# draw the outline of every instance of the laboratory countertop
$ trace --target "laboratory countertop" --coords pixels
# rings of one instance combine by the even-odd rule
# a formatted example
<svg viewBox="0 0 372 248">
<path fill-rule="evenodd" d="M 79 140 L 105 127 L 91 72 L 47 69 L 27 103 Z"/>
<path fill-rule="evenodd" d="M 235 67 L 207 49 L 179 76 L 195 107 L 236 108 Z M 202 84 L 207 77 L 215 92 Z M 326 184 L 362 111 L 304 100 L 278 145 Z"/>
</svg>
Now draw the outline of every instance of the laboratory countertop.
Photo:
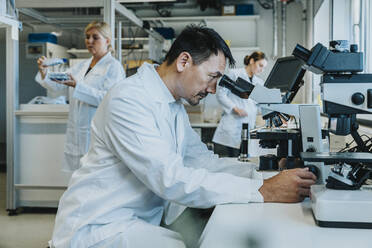
<svg viewBox="0 0 372 248">
<path fill-rule="evenodd" d="M 67 117 L 68 115 L 69 109 L 69 105 L 65 104 L 20 104 L 20 109 L 15 111 L 15 115 L 22 116 L 63 116 Z"/>
<path fill-rule="evenodd" d="M 321 248 L 328 248 L 332 247 L 343 248 L 348 248 L 353 247 L 357 248 L 372 247 L 372 230 L 364 229 L 328 228 L 320 227 L 315 224 L 312 213 L 310 200 L 306 199 L 304 202 L 291 204 L 277 203 L 264 203 L 232 204 L 220 205 L 216 207 L 206 226 L 200 239 L 200 248 L 224 248 L 228 247 L 241 248 L 255 247 L 264 248 L 290 248 L 295 247 L 308 248 L 312 247 Z"/>
<path fill-rule="evenodd" d="M 56 117 L 63 117 L 67 118 L 69 111 L 69 106 L 68 104 L 62 105 L 64 104 L 21 104 L 20 109 L 15 111 L 15 115 L 20 116 L 28 116 L 49 117 L 49 116 Z M 190 123 L 193 128 L 216 128 L 218 125 L 218 123 L 205 122 L 199 121 L 191 121 Z"/>
<path fill-rule="evenodd" d="M 218 125 L 218 123 L 214 123 L 202 122 L 190 122 L 191 126 L 194 128 L 216 128 Z"/>
</svg>

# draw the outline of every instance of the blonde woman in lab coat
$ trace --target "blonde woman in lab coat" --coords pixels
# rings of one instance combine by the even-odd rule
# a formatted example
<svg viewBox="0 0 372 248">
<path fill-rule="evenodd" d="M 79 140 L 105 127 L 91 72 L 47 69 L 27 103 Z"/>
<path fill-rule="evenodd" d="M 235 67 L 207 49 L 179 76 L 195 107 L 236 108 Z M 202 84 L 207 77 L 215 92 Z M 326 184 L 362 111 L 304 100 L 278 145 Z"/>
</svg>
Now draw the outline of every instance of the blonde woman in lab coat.
<svg viewBox="0 0 372 248">
<path fill-rule="evenodd" d="M 258 109 L 256 102 L 250 99 L 244 99 L 232 94 L 230 90 L 222 87 L 218 87 L 216 96 L 223 109 L 223 112 L 221 120 L 216 130 L 213 138 L 213 142 L 226 148 L 228 157 L 238 157 L 240 150 L 242 123 L 248 123 L 249 129 L 253 129 L 255 126 L 256 117 Z M 235 80 L 239 77 L 251 83 L 263 85 L 263 80 L 256 76 L 263 71 L 267 64 L 266 56 L 263 52 L 256 51 L 250 55 L 247 55 L 244 59 L 245 67 L 230 70 L 227 74 L 231 79 Z M 248 150 L 250 155 L 257 153 L 259 143 L 250 141 Z"/>
<path fill-rule="evenodd" d="M 73 171 L 79 168 L 80 158 L 88 151 L 90 136 L 90 124 L 98 106 L 109 89 L 116 83 L 125 78 L 125 74 L 122 64 L 111 55 L 113 51 L 110 38 L 111 32 L 109 25 L 104 22 L 92 21 L 85 29 L 85 45 L 93 57 L 75 65 L 69 69 L 70 80 L 65 81 L 51 80 L 48 75 L 47 66 L 42 65 L 45 57 L 38 58 L 38 62 L 39 71 L 35 79 L 39 83 L 44 87 L 55 91 L 69 89 L 69 111 L 64 152 L 64 160 L 62 168 L 63 171 Z"/>
</svg>

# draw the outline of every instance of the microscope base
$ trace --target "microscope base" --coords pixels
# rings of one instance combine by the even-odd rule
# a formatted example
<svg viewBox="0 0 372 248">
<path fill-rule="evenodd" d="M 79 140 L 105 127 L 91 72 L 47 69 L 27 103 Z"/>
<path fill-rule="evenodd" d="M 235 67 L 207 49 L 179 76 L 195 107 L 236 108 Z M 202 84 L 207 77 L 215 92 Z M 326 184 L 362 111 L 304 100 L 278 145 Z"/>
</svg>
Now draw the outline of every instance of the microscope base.
<svg viewBox="0 0 372 248">
<path fill-rule="evenodd" d="M 338 190 L 328 189 L 323 185 L 313 185 L 311 188 L 311 198 L 313 214 L 316 224 L 322 227 L 345 228 L 355 228 L 372 229 L 372 188 L 370 187 L 361 188 L 360 190 Z"/>
</svg>

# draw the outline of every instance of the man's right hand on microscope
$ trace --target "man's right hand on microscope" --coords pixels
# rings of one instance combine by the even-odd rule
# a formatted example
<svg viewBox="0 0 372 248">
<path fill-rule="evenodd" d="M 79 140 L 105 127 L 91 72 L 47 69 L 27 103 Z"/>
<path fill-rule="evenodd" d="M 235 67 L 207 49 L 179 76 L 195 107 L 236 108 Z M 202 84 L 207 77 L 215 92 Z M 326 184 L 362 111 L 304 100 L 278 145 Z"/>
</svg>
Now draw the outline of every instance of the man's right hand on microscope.
<svg viewBox="0 0 372 248">
<path fill-rule="evenodd" d="M 311 185 L 315 184 L 316 180 L 316 176 L 306 168 L 296 168 L 282 171 L 277 175 L 265 180 L 263 184 L 259 190 L 263 197 L 265 202 L 281 202 L 290 203 L 299 202 L 303 200 L 304 198 L 309 196 L 310 190 Z"/>
</svg>

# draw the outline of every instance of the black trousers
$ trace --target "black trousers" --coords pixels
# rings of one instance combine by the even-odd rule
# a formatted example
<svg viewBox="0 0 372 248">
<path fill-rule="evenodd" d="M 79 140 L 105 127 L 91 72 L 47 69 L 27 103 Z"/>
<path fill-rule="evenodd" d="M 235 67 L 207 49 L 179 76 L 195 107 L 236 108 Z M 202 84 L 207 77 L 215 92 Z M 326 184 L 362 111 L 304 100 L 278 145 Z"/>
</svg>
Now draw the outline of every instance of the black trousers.
<svg viewBox="0 0 372 248">
<path fill-rule="evenodd" d="M 240 154 L 240 149 L 233 148 L 233 147 L 226 146 L 216 143 L 214 143 L 214 152 L 220 156 L 223 157 L 238 157 Z"/>
</svg>

